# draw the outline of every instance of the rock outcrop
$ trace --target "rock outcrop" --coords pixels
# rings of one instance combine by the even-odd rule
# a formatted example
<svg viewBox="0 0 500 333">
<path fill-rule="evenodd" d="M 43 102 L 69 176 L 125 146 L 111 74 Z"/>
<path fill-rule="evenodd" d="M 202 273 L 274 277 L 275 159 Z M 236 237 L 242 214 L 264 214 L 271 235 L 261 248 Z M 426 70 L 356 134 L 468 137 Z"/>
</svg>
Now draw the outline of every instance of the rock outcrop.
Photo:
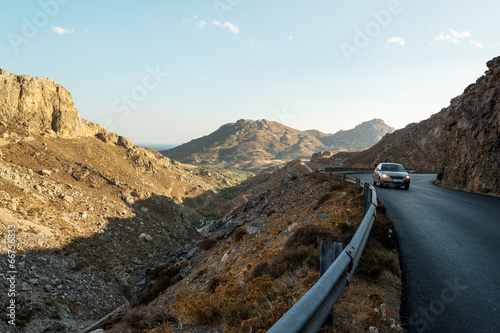
<svg viewBox="0 0 500 333">
<path fill-rule="evenodd" d="M 461 95 L 451 100 L 450 105 L 428 119 L 415 124 L 411 124 L 402 129 L 384 137 L 380 142 L 364 152 L 350 154 L 341 161 L 344 166 L 352 166 L 371 167 L 381 162 L 398 162 L 412 169 L 434 171 L 441 174 L 439 178 L 444 186 L 472 191 L 485 192 L 500 192 L 500 142 L 499 138 L 500 130 L 500 57 L 496 57 L 487 63 L 488 71 L 473 84 L 469 85 Z"/>
<path fill-rule="evenodd" d="M 496 57 L 487 63 L 488 69 L 485 75 L 478 79 L 476 83 L 469 86 L 462 95 L 453 99 L 446 112 L 445 133 L 446 138 L 444 142 L 446 148 L 441 169 L 443 173 L 442 184 L 446 186 L 474 191 L 487 192 L 491 191 L 500 192 L 500 57 Z"/>
<path fill-rule="evenodd" d="M 70 92 L 65 88 L 51 79 L 42 77 L 34 77 L 27 75 L 17 75 L 0 68 L 0 121 L 6 124 L 16 124 L 23 127 L 26 131 L 32 134 L 51 133 L 63 138 L 96 137 L 105 142 L 113 143 L 130 149 L 133 145 L 127 138 L 109 132 L 99 125 L 80 118 L 78 111 L 74 106 Z"/>
<path fill-rule="evenodd" d="M 0 119 L 6 122 L 23 124 L 30 133 L 45 131 L 52 131 L 63 137 L 75 137 L 85 135 L 85 128 L 80 119 L 78 112 L 75 108 L 72 101 L 71 94 L 63 87 L 51 79 L 39 77 L 32 77 L 28 75 L 16 75 L 0 68 Z"/>
</svg>

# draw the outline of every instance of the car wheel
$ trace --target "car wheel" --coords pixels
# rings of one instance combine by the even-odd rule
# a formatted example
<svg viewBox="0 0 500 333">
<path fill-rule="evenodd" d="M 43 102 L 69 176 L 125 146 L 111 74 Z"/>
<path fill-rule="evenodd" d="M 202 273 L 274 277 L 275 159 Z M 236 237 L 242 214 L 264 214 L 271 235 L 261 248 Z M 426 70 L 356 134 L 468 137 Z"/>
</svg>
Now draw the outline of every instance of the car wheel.
<svg viewBox="0 0 500 333">
<path fill-rule="evenodd" d="M 409 185 L 405 185 L 404 188 L 405 190 L 409 190 L 410 185 L 408 184 Z"/>
</svg>

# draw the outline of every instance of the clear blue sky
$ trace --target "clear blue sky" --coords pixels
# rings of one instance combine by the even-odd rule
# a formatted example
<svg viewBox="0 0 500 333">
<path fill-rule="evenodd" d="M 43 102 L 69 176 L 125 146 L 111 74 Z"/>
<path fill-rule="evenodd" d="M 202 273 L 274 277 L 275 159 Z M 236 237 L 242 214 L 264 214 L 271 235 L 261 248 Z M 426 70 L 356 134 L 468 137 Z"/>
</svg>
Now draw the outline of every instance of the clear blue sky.
<svg viewBox="0 0 500 333">
<path fill-rule="evenodd" d="M 2 1 L 0 27 L 0 67 L 14 73 L 48 77 L 65 86 L 71 93 L 82 118 L 99 123 L 137 143 L 181 143 L 212 132 L 223 124 L 243 118 L 276 120 L 298 129 L 317 129 L 329 133 L 351 128 L 363 121 L 380 117 L 396 129 L 427 118 L 449 104 L 450 99 L 460 94 L 486 70 L 485 62 L 500 54 L 500 2 L 493 0 L 462 1 L 458 0 L 425 1 L 395 0 L 374 1 L 196 0 L 135 1 L 55 0 L 28 1 Z"/>
</svg>

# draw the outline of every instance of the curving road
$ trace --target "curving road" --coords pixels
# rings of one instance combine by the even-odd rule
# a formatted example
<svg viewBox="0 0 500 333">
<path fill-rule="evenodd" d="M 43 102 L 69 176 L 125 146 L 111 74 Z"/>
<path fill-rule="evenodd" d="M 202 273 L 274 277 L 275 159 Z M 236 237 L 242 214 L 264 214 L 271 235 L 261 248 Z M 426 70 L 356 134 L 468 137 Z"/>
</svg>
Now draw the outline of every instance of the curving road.
<svg viewBox="0 0 500 333">
<path fill-rule="evenodd" d="M 403 277 L 403 290 L 401 314 L 409 332 L 500 332 L 500 198 L 451 190 L 433 185 L 436 175 L 420 174 L 413 174 L 411 186 L 408 191 L 401 189 L 377 188 L 378 199 L 387 207 L 387 212 L 394 224 L 394 228 L 399 238 L 399 248 Z M 360 174 L 355 176 L 372 182 L 372 174 Z"/>
</svg>

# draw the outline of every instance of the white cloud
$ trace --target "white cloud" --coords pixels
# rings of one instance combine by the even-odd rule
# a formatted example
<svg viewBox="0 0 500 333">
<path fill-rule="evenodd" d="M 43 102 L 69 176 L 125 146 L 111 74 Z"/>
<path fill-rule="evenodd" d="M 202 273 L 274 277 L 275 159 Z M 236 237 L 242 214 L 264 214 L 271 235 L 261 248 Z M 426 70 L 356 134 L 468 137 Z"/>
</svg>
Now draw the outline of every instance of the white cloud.
<svg viewBox="0 0 500 333">
<path fill-rule="evenodd" d="M 288 41 L 293 41 L 293 36 L 291 35 L 288 36 Z"/>
<path fill-rule="evenodd" d="M 451 42 L 455 44 L 459 43 L 460 39 L 466 38 L 470 38 L 471 36 L 470 32 L 468 31 L 457 31 L 450 29 L 449 28 L 448 33 L 446 33 L 442 32 L 438 35 L 435 37 L 435 41 L 444 41 Z"/>
<path fill-rule="evenodd" d="M 59 35 L 70 34 L 74 33 L 74 30 L 72 29 L 64 29 L 66 28 L 52 26 L 52 31 Z"/>
<path fill-rule="evenodd" d="M 252 40 L 250 44 L 251 44 L 251 46 L 260 50 L 263 51 L 265 50 L 265 48 L 259 41 L 253 40 Z"/>
<path fill-rule="evenodd" d="M 472 40 L 469 42 L 480 49 L 484 49 L 484 44 L 480 42 L 473 40 Z"/>
<path fill-rule="evenodd" d="M 90 34 L 91 33 L 90 30 L 84 30 L 85 35 L 86 34 Z"/>
<path fill-rule="evenodd" d="M 196 23 L 200 28 L 201 29 L 202 29 L 206 26 L 207 26 L 208 23 L 204 20 L 200 20 L 200 21 Z"/>
<path fill-rule="evenodd" d="M 212 23 L 216 26 L 226 29 L 233 33 L 238 34 L 240 31 L 238 27 L 232 23 L 227 21 L 223 23 L 219 22 L 221 21 L 214 20 Z"/>
<path fill-rule="evenodd" d="M 393 44 L 391 43 L 396 43 L 400 45 L 400 46 L 404 46 L 405 44 L 405 39 L 402 37 L 393 37 L 388 40 L 387 39 L 386 45 Z"/>
<path fill-rule="evenodd" d="M 434 42 L 444 41 L 456 44 L 460 43 L 462 41 L 469 41 L 469 43 L 476 47 L 480 49 L 484 49 L 484 43 L 473 40 L 472 37 L 471 33 L 468 31 L 456 31 L 452 29 L 448 29 L 447 33 L 442 32 L 438 35 L 435 37 Z"/>
</svg>

